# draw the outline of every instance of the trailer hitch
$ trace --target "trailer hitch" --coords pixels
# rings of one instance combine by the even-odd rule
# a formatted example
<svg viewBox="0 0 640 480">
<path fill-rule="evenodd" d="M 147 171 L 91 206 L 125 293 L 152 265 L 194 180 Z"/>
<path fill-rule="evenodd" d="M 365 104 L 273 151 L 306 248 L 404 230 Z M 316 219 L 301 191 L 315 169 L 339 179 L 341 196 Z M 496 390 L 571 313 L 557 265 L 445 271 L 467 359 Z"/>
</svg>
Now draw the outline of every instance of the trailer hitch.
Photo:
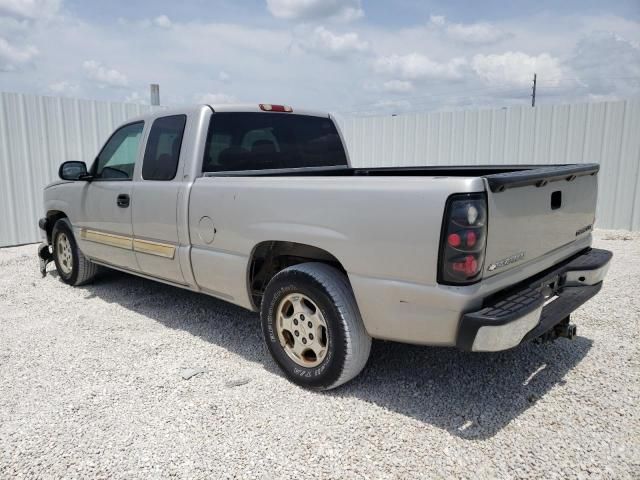
<svg viewBox="0 0 640 480">
<path fill-rule="evenodd" d="M 568 339 L 573 340 L 577 334 L 577 325 L 569 323 L 567 318 L 567 323 L 562 323 L 555 326 L 554 329 L 558 337 L 563 337 Z"/>
<path fill-rule="evenodd" d="M 534 339 L 534 343 L 541 344 L 554 341 L 558 338 L 566 338 L 569 340 L 573 340 L 577 335 L 577 325 L 570 323 L 570 316 L 567 316 L 552 328 L 538 337 Z"/>
</svg>

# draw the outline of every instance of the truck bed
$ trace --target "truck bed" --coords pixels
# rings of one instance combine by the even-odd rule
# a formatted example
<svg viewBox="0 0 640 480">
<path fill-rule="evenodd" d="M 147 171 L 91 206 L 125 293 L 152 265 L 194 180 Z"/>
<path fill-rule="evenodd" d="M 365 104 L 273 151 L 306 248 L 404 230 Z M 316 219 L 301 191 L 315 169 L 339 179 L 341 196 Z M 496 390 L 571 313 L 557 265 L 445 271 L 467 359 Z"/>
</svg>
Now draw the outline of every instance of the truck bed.
<svg viewBox="0 0 640 480">
<path fill-rule="evenodd" d="M 402 193 L 403 200 L 394 206 L 393 211 L 407 213 L 411 204 L 411 218 L 424 218 L 425 212 L 445 201 L 449 194 L 464 191 L 461 183 L 455 188 L 451 183 L 475 180 L 472 192 L 486 190 L 490 226 L 487 237 L 485 278 L 517 268 L 573 243 L 579 249 L 581 238 L 593 228 L 599 164 L 565 164 L 561 165 L 450 166 L 433 166 L 369 168 L 329 167 L 234 172 L 206 173 L 208 179 L 227 177 L 249 180 L 253 177 L 261 177 L 278 190 L 284 189 L 295 196 L 297 204 L 306 206 L 294 218 L 302 218 L 305 211 L 312 211 L 316 204 L 327 207 L 327 188 L 331 189 L 331 196 L 335 196 L 337 190 L 346 188 L 350 193 L 342 200 L 344 209 L 362 212 L 359 199 L 351 204 L 363 188 L 371 190 L 371 194 L 379 194 L 382 183 Z M 427 201 L 417 192 L 434 193 L 446 180 L 452 190 L 438 198 Z M 262 191 L 254 204 L 276 205 L 272 191 Z M 244 182 L 237 187 L 236 193 L 255 192 L 256 185 Z M 324 219 L 316 213 L 313 217 L 315 222 L 325 225 L 333 225 L 331 218 Z M 289 201 L 285 201 L 278 209 L 286 212 L 292 208 Z M 416 199 L 412 200 L 407 196 L 410 188 L 415 188 Z M 299 177 L 300 181 L 292 182 L 283 181 L 287 177 Z M 441 215 L 431 221 L 433 225 L 441 225 Z M 328 188 L 324 180 L 335 178 Z M 436 249 L 440 239 L 429 244 Z M 266 183 L 260 182 L 260 189 Z"/>
</svg>

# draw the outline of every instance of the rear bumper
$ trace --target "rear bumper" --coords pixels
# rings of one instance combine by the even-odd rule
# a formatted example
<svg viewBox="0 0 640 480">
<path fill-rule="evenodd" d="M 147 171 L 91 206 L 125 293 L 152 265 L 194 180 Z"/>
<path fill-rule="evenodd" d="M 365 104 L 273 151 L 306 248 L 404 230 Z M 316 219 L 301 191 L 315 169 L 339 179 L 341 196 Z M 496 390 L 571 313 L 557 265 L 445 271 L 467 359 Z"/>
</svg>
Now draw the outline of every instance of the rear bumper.
<svg viewBox="0 0 640 480">
<path fill-rule="evenodd" d="M 514 287 L 491 296 L 484 301 L 481 309 L 463 315 L 459 327 L 456 344 L 459 349 L 470 351 L 499 351 L 514 347 L 524 341 L 536 338 L 553 328 L 599 291 L 613 254 L 609 251 L 597 249 L 589 249 L 548 270 L 528 279 Z"/>
</svg>

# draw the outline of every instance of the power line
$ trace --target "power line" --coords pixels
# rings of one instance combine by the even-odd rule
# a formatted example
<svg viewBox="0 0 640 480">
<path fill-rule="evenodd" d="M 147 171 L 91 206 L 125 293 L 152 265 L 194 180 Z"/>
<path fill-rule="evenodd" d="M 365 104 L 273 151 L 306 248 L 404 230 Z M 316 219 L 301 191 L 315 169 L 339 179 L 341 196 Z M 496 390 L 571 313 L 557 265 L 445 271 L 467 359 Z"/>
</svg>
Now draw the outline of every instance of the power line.
<svg viewBox="0 0 640 480">
<path fill-rule="evenodd" d="M 446 92 L 442 91 L 432 94 L 409 97 L 399 97 L 395 102 L 410 102 L 414 105 L 419 105 L 425 103 L 425 102 L 416 102 L 416 100 L 425 100 L 428 105 L 434 99 L 446 97 L 452 97 L 460 95 L 456 92 Z M 493 94 L 511 92 L 517 95 L 517 87 L 506 86 L 502 87 L 486 87 L 477 89 L 467 90 L 464 91 L 465 94 L 484 92 L 495 93 Z M 349 107 L 352 109 L 357 109 L 360 107 L 384 107 L 387 105 L 380 105 L 379 102 L 370 102 L 366 103 L 356 104 Z M 471 98 L 468 94 L 465 98 Z"/>
<path fill-rule="evenodd" d="M 349 110 L 339 111 L 335 113 L 346 114 L 369 114 L 374 115 L 379 114 L 381 109 L 397 108 L 401 109 L 403 114 L 408 113 L 413 113 L 421 111 L 425 108 L 438 103 L 438 99 L 436 98 L 429 101 L 417 102 L 406 106 L 389 104 L 372 105 L 370 109 Z M 447 102 L 439 102 L 442 103 L 446 103 L 459 104 L 464 101 L 470 99 L 477 99 L 477 96 L 469 95 L 450 95 Z M 522 93 L 517 97 L 513 97 L 514 100 L 523 98 Z"/>
</svg>

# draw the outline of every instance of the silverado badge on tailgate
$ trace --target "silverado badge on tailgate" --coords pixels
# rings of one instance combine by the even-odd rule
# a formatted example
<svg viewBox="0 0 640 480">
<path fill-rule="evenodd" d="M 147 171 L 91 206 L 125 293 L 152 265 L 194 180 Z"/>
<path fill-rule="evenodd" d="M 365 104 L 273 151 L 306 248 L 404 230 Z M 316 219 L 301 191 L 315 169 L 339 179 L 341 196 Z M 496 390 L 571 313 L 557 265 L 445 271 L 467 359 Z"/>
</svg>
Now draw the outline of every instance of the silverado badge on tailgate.
<svg viewBox="0 0 640 480">
<path fill-rule="evenodd" d="M 520 260 L 525 257 L 525 252 L 521 252 L 491 264 L 488 267 L 488 271 L 493 271 L 497 269 L 516 262 Z"/>
</svg>

